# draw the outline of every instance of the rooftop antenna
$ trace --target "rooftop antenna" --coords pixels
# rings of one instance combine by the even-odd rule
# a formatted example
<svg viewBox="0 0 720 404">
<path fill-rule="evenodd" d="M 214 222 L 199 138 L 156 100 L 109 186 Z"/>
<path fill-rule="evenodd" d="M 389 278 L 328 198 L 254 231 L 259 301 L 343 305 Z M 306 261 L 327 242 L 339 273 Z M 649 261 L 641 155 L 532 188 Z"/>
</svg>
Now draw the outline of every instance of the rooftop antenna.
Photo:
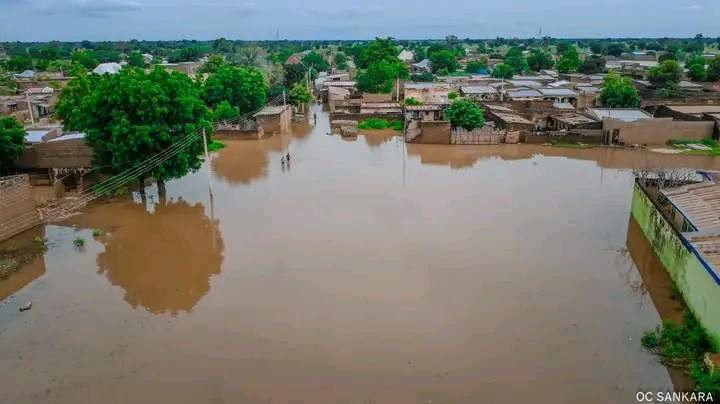
<svg viewBox="0 0 720 404">
<path fill-rule="evenodd" d="M 539 39 L 542 39 L 542 26 L 540 26 L 539 31 Z"/>
<path fill-rule="evenodd" d="M 279 41 L 279 30 L 280 29 L 276 30 L 276 41 Z"/>
</svg>

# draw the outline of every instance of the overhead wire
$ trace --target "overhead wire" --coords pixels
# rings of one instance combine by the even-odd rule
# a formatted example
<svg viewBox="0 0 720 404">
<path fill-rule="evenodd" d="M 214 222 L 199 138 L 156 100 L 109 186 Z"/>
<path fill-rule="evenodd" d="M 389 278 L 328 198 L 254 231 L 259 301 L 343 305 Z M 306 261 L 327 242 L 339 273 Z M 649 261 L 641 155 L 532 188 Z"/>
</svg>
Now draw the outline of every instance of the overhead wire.
<svg viewBox="0 0 720 404">
<path fill-rule="evenodd" d="M 16 234 L 41 223 L 57 219 L 62 216 L 52 211 L 59 208 L 66 212 L 76 209 L 122 185 L 152 170 L 178 153 L 189 145 L 200 139 L 203 135 L 203 130 L 200 128 L 185 136 L 184 138 L 132 168 L 125 171 L 102 182 L 79 194 L 69 208 L 62 200 L 50 204 L 45 207 L 52 213 L 40 219 L 35 211 L 16 217 L 7 222 L 3 223 L 3 227 Z M 217 129 L 242 122 L 253 116 L 268 106 L 278 106 L 282 103 L 284 105 L 283 95 L 278 95 L 263 107 L 227 120 L 213 122 L 213 128 Z"/>
</svg>

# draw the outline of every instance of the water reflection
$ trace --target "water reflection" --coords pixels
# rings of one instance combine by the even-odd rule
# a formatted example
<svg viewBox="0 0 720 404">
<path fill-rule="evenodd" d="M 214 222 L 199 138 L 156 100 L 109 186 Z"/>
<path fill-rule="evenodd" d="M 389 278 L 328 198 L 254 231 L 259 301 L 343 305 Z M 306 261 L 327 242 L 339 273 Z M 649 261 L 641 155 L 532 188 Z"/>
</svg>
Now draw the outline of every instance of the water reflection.
<svg viewBox="0 0 720 404">
<path fill-rule="evenodd" d="M 292 137 L 288 135 L 279 135 L 267 139 L 238 141 L 225 141 L 227 147 L 217 151 L 211 161 L 211 169 L 218 177 L 232 184 L 248 184 L 255 180 L 267 177 L 269 161 L 274 152 L 279 153 L 286 151 L 292 141 Z M 279 154 L 276 161 L 280 161 Z"/>
<path fill-rule="evenodd" d="M 1 302 L 26 286 L 46 273 L 45 257 L 42 254 L 23 265 L 21 270 L 12 274 L 5 279 L 0 279 L 0 302 Z M 44 249 L 44 244 L 35 240 L 45 238 L 45 225 L 32 228 L 0 244 L 0 251 L 15 249 L 27 250 L 27 254 L 36 254 Z"/>
<path fill-rule="evenodd" d="M 421 164 L 440 165 L 445 165 L 455 169 L 472 167 L 478 161 L 490 159 L 513 160 L 530 159 L 539 154 L 550 157 L 564 157 L 569 159 L 595 161 L 599 167 L 610 169 L 626 169 L 641 168 L 651 166 L 661 168 L 679 168 L 692 167 L 700 169 L 720 169 L 720 157 L 710 156 L 670 155 L 649 152 L 643 149 L 627 149 L 605 148 L 582 149 L 566 147 L 553 147 L 526 144 L 514 145 L 505 144 L 490 146 L 433 145 L 407 144 L 407 153 L 410 158 L 419 157 Z"/>
<path fill-rule="evenodd" d="M 370 148 L 376 148 L 380 146 L 384 143 L 388 143 L 397 137 L 402 137 L 402 133 L 392 130 L 385 130 L 381 131 L 366 132 L 361 134 L 364 138 L 365 141 Z"/>
<path fill-rule="evenodd" d="M 97 239 L 106 249 L 96 257 L 100 273 L 104 274 L 112 284 L 123 288 L 125 292 L 124 300 L 134 308 L 141 307 L 154 314 L 167 313 L 175 315 L 182 311 L 189 312 L 210 289 L 210 276 L 220 274 L 222 261 L 223 241 L 219 229 L 219 221 L 214 221 L 207 217 L 204 206 L 200 203 L 192 205 L 181 199 L 161 200 L 153 205 L 150 213 L 143 204 L 129 202 L 93 210 L 82 219 L 82 225 L 94 224 L 93 228 L 104 229 L 110 219 L 119 225 Z"/>
</svg>

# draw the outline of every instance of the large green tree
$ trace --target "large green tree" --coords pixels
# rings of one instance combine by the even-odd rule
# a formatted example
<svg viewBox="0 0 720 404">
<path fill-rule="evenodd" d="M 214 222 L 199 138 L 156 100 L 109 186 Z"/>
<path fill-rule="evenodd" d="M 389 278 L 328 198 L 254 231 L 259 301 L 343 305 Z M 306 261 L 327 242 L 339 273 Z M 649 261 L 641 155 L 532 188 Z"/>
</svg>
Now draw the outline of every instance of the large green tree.
<svg viewBox="0 0 720 404">
<path fill-rule="evenodd" d="M 522 74 L 530 70 L 527 60 L 522 56 L 522 52 L 517 48 L 510 48 L 506 54 L 504 60 L 504 64 L 513 68 L 515 74 Z"/>
<path fill-rule="evenodd" d="M 569 73 L 576 72 L 581 65 L 582 65 L 577 48 L 573 46 L 564 53 L 556 65 L 557 69 L 560 73 Z"/>
<path fill-rule="evenodd" d="M 300 83 L 295 83 L 289 92 L 290 99 L 293 105 L 304 105 L 309 104 L 312 100 L 312 95 L 306 86 L 305 86 Z"/>
<path fill-rule="evenodd" d="M 366 65 L 361 67 L 369 67 L 370 64 L 377 63 L 383 61 L 387 61 L 391 63 L 402 62 L 397 58 L 398 52 L 397 46 L 393 42 L 393 38 L 391 37 L 384 38 L 376 37 L 376 39 L 368 44 L 363 53 L 363 63 Z"/>
<path fill-rule="evenodd" d="M 5 64 L 7 70 L 20 72 L 26 70 L 32 70 L 34 66 L 31 58 L 22 56 L 14 56 L 9 59 Z"/>
<path fill-rule="evenodd" d="M 13 117 L 0 118 L 0 175 L 7 175 L 14 174 L 19 167 L 21 150 L 24 146 L 24 142 L 26 133 L 22 125 Z"/>
<path fill-rule="evenodd" d="M 90 95 L 83 100 L 79 125 L 86 131 L 86 143 L 93 148 L 93 165 L 116 174 L 140 166 L 143 162 L 157 158 L 158 153 L 182 142 L 204 126 L 208 134 L 212 133 L 211 114 L 200 98 L 200 94 L 190 77 L 180 72 L 169 73 L 161 67 L 157 67 L 148 74 L 139 69 L 127 68 L 116 74 L 105 77 L 94 87 Z M 145 178 L 153 177 L 157 180 L 160 191 L 164 192 L 164 181 L 181 177 L 200 168 L 202 161 L 199 156 L 203 150 L 203 142 L 201 138 L 196 139 L 178 150 L 173 156 L 147 172 L 138 174 L 142 190 Z"/>
<path fill-rule="evenodd" d="M 650 69 L 648 73 L 648 80 L 655 88 L 674 88 L 681 79 L 682 73 L 682 68 L 678 61 L 672 60 L 666 60 L 659 65 Z"/>
<path fill-rule="evenodd" d="M 430 56 L 430 64 L 432 72 L 435 73 L 439 70 L 444 69 L 451 73 L 454 72 L 460 68 L 460 66 L 456 58 L 456 54 L 451 51 L 447 50 L 443 50 L 438 52 L 432 53 Z"/>
<path fill-rule="evenodd" d="M 307 55 L 303 57 L 302 62 L 305 66 L 314 68 L 320 72 L 329 70 L 330 66 L 322 54 L 318 52 L 312 51 L 307 54 Z"/>
<path fill-rule="evenodd" d="M 305 81 L 307 78 L 308 69 L 302 64 L 287 64 L 283 66 L 285 71 L 284 84 L 287 88 L 292 87 L 292 85 L 296 83 Z"/>
<path fill-rule="evenodd" d="M 720 56 L 716 56 L 708 61 L 707 73 L 707 77 L 709 81 L 716 81 L 720 80 Z"/>
<path fill-rule="evenodd" d="M 630 78 L 618 76 L 615 71 L 610 71 L 605 79 L 603 90 L 600 98 L 603 105 L 615 108 L 638 108 L 641 101 L 637 89 L 632 83 Z"/>
<path fill-rule="evenodd" d="M 208 56 L 207 61 L 197 70 L 201 73 L 214 73 L 221 68 L 227 66 L 228 64 L 224 56 L 219 54 L 215 54 Z"/>
<path fill-rule="evenodd" d="M 462 128 L 467 130 L 471 130 L 483 126 L 484 122 L 483 110 L 476 105 L 472 100 L 468 99 L 454 101 L 445 111 L 444 114 L 446 120 L 450 121 L 453 128 Z"/>
<path fill-rule="evenodd" d="M 482 59 L 484 60 L 470 61 L 468 62 L 465 69 L 466 72 L 471 74 L 475 74 L 486 69 L 487 69 L 487 59 Z"/>
<path fill-rule="evenodd" d="M 356 78 L 357 86 L 358 91 L 362 93 L 390 93 L 393 89 L 393 81 L 397 75 L 397 69 L 395 65 L 387 61 L 380 61 L 382 62 L 373 63 L 369 65 L 368 69 L 359 73 Z"/>
<path fill-rule="evenodd" d="M 94 87 L 105 77 L 110 75 L 103 76 L 96 74 L 82 74 L 72 79 L 60 92 L 58 100 L 55 106 L 55 117 L 63 122 L 64 129 L 72 131 L 80 131 L 84 130 L 81 110 L 82 102 L 91 92 Z"/>
<path fill-rule="evenodd" d="M 527 64 L 532 71 L 538 71 L 546 69 L 550 69 L 553 67 L 554 63 L 549 53 L 546 52 L 541 49 L 532 49 L 531 54 L 526 57 Z"/>
<path fill-rule="evenodd" d="M 131 52 L 127 59 L 127 62 L 130 66 L 143 68 L 147 67 L 148 63 L 147 62 L 140 52 L 134 51 L 136 52 Z"/>
<path fill-rule="evenodd" d="M 491 75 L 492 77 L 499 78 L 512 79 L 515 73 L 515 69 L 511 66 L 506 64 L 501 64 L 494 65 Z"/>
<path fill-rule="evenodd" d="M 215 73 L 209 76 L 205 82 L 205 88 L 204 99 L 211 108 L 215 108 L 223 101 L 228 101 L 230 104 L 239 108 L 241 114 L 249 113 L 265 106 L 267 87 L 263 74 L 251 67 L 236 67 L 228 66 L 220 69 Z"/>
</svg>

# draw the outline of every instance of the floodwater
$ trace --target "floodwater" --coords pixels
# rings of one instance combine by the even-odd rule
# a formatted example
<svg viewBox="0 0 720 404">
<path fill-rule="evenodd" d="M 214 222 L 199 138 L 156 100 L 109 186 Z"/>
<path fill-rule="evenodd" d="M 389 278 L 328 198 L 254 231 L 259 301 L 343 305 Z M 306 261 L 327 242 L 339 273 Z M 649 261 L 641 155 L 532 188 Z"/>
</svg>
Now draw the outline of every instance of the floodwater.
<svg viewBox="0 0 720 404">
<path fill-rule="evenodd" d="M 7 302 L 0 311 L 0 403 L 242 403 L 530 403 L 631 403 L 639 389 L 668 389 L 683 383 L 639 347 L 642 333 L 673 313 L 661 267 L 649 254 L 628 216 L 633 182 L 627 170 L 649 161 L 644 152 L 631 150 L 581 150 L 526 146 L 407 146 L 390 132 L 359 136 L 355 142 L 329 135 L 328 115 L 318 110 L 318 126 L 298 125 L 294 133 L 260 141 L 228 142 L 200 172 L 167 184 L 168 198 L 161 201 L 152 187 L 145 205 L 135 198 L 90 206 L 81 216 L 33 230 L 48 239 L 49 251 L 0 286 L 0 294 Z M 661 156 L 664 166 L 717 167 L 716 158 Z M 289 149 L 292 164 L 282 167 L 279 159 Z M 79 236 L 87 241 L 79 250 L 71 242 Z M 21 313 L 17 309 L 32 300 L 32 309 Z M 208 166 L 215 194 L 208 193 Z"/>
</svg>

